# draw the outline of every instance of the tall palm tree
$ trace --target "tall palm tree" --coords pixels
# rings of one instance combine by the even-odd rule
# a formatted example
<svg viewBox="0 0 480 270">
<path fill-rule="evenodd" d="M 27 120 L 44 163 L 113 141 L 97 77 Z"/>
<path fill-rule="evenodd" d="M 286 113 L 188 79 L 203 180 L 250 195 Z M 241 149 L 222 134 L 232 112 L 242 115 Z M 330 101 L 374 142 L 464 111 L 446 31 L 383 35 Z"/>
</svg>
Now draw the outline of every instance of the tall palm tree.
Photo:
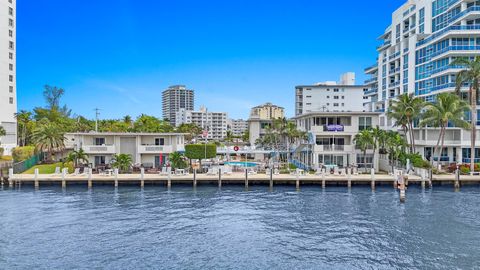
<svg viewBox="0 0 480 270">
<path fill-rule="evenodd" d="M 415 152 L 415 139 L 413 125 L 414 121 L 416 120 L 422 109 L 424 105 L 424 101 L 420 98 L 416 97 L 412 94 L 404 93 L 406 94 L 399 95 L 396 100 L 392 100 L 391 99 L 387 116 L 395 120 L 395 126 L 401 126 L 406 136 L 408 135 L 409 140 L 410 144 L 410 152 L 413 153 Z"/>
<path fill-rule="evenodd" d="M 16 120 L 17 120 L 20 137 L 19 140 L 21 146 L 25 146 L 26 145 L 27 137 L 27 126 L 30 122 L 32 119 L 31 120 L 32 113 L 24 110 L 18 111 L 15 115 Z"/>
<path fill-rule="evenodd" d="M 479 102 L 480 94 L 479 96 L 480 82 L 480 56 L 476 56 L 473 60 L 466 58 L 458 58 L 450 64 L 453 66 L 464 66 L 464 69 L 457 74 L 456 79 L 456 90 L 457 94 L 461 95 L 461 91 L 462 87 L 467 86 L 469 87 L 468 94 L 471 113 L 471 141 L 470 166 L 471 172 L 474 172 L 475 164 L 475 149 L 476 137 L 477 105 Z"/>
<path fill-rule="evenodd" d="M 438 153 L 438 162 L 440 162 L 441 154 L 444 147 L 445 133 L 449 123 L 453 123 L 456 127 L 460 127 L 466 129 L 470 127 L 469 123 L 463 119 L 465 113 L 469 108 L 468 104 L 460 99 L 458 96 L 450 93 L 442 93 L 437 96 L 436 101 L 428 104 L 427 105 L 420 124 L 422 126 L 431 126 L 440 128 L 440 132 L 431 162 L 433 166 L 433 163 Z"/>
<path fill-rule="evenodd" d="M 381 148 L 385 139 L 384 140 L 385 135 L 385 131 L 377 126 L 376 128 L 371 129 L 371 135 L 373 139 L 373 150 L 374 160 L 377 148 Z M 375 165 L 375 162 L 374 163 Z"/>
<path fill-rule="evenodd" d="M 354 140 L 356 147 L 357 148 L 363 152 L 364 163 L 365 165 L 365 170 L 367 169 L 366 166 L 366 153 L 369 148 L 373 146 L 374 142 L 374 139 L 371 131 L 366 129 L 367 130 L 363 130 L 355 136 Z"/>
<path fill-rule="evenodd" d="M 38 150 L 45 152 L 47 152 L 47 160 L 51 161 L 53 154 L 57 151 L 62 151 L 65 147 L 65 143 L 64 145 L 66 139 L 62 130 L 54 123 L 48 121 L 40 124 L 32 133 L 32 140 Z"/>
<path fill-rule="evenodd" d="M 395 164 L 399 158 L 399 157 L 404 151 L 406 146 L 408 145 L 404 138 L 397 132 L 393 131 L 389 131 L 385 133 L 386 139 L 386 140 L 385 144 L 388 151 L 391 167 L 392 165 L 392 173 L 394 168 Z"/>
</svg>

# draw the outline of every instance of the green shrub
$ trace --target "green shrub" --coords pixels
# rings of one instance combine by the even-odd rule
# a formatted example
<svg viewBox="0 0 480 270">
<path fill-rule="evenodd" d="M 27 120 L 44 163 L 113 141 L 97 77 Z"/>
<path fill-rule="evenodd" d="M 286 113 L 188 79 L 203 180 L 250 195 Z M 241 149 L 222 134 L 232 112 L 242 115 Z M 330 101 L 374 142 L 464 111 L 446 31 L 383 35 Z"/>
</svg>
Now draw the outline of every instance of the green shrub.
<svg viewBox="0 0 480 270">
<path fill-rule="evenodd" d="M 469 166 L 467 165 L 461 165 L 459 169 L 460 169 L 461 174 L 470 174 L 470 170 L 471 171 Z"/>
<path fill-rule="evenodd" d="M 217 148 L 215 144 L 193 144 L 189 145 L 185 145 L 185 156 L 190 159 L 199 159 L 199 160 L 207 158 L 207 159 L 214 158 L 216 157 L 217 153 Z"/>
<path fill-rule="evenodd" d="M 12 151 L 12 156 L 15 161 L 18 162 L 26 160 L 34 156 L 35 152 L 35 147 L 33 146 L 26 146 L 24 147 L 15 147 Z"/>
<path fill-rule="evenodd" d="M 297 168 L 297 166 L 293 165 L 295 164 L 289 163 L 289 169 L 292 170 L 296 170 Z"/>
</svg>

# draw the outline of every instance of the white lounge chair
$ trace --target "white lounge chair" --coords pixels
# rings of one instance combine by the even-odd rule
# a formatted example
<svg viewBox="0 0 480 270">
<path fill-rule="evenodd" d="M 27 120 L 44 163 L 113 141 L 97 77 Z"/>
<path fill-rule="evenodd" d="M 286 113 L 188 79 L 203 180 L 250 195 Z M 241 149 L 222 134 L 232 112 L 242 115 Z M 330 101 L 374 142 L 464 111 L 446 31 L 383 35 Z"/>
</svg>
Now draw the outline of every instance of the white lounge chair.
<svg viewBox="0 0 480 270">
<path fill-rule="evenodd" d="M 279 169 L 274 169 L 274 175 L 280 175 L 280 173 Z"/>
<path fill-rule="evenodd" d="M 80 168 L 75 168 L 75 169 L 72 175 L 74 176 L 78 176 L 80 173 Z"/>
<path fill-rule="evenodd" d="M 319 168 L 318 167 L 315 173 L 316 176 L 322 175 L 323 171 L 323 169 Z"/>
<path fill-rule="evenodd" d="M 54 174 L 56 175 L 60 175 L 61 174 L 61 170 L 60 167 L 56 167 L 55 170 Z"/>
<path fill-rule="evenodd" d="M 207 172 L 207 175 L 217 175 L 218 171 L 216 168 L 209 168 Z"/>
<path fill-rule="evenodd" d="M 354 175 L 358 175 L 359 173 L 358 174 L 358 170 L 355 166 L 353 169 L 352 167 L 352 174 Z"/>
</svg>

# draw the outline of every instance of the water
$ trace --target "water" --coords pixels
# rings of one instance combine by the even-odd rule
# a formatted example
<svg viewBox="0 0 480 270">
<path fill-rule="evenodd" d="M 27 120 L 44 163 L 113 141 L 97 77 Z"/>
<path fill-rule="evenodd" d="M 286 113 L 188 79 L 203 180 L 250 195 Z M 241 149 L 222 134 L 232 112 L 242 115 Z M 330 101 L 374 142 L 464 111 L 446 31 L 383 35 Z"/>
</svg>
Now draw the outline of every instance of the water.
<svg viewBox="0 0 480 270">
<path fill-rule="evenodd" d="M 20 191 L 0 190 L 0 269 L 143 269 L 147 268 L 166 269 L 480 269 L 480 187 L 464 188 L 457 194 L 449 187 L 423 191 L 414 187 L 409 190 L 406 204 L 400 204 L 397 194 L 389 187 L 379 188 L 375 193 L 366 187 L 354 187 L 350 192 L 345 188 L 328 187 L 325 192 L 318 187 L 303 187 L 299 193 L 291 187 L 276 187 L 272 193 L 265 187 L 253 187 L 246 193 L 243 187 L 224 186 L 222 190 L 212 186 L 200 186 L 194 191 L 188 186 L 174 186 L 170 192 L 162 187 L 121 187 L 116 191 L 112 186 L 97 187 L 88 192 L 84 186 L 68 188 L 65 192 L 56 187 L 42 187 L 39 192 L 24 186 Z"/>
<path fill-rule="evenodd" d="M 247 167 L 249 168 L 258 166 L 258 163 L 250 162 L 225 162 L 224 164 L 226 165 L 242 167 Z"/>
</svg>

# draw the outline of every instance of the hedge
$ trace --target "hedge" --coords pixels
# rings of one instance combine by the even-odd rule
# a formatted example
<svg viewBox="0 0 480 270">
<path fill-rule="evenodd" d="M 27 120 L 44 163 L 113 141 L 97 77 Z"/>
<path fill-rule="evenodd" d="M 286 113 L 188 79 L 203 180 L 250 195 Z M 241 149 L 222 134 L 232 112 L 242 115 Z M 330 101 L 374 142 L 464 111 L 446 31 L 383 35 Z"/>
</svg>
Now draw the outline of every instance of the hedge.
<svg viewBox="0 0 480 270">
<path fill-rule="evenodd" d="M 190 159 L 205 159 L 215 158 L 217 154 L 217 148 L 215 144 L 193 144 L 189 145 L 185 145 L 185 156 Z"/>
<path fill-rule="evenodd" d="M 35 155 L 35 147 L 33 146 L 25 146 L 23 147 L 15 147 L 12 151 L 12 155 L 13 159 L 17 162 L 20 162 L 28 159 Z"/>
</svg>

